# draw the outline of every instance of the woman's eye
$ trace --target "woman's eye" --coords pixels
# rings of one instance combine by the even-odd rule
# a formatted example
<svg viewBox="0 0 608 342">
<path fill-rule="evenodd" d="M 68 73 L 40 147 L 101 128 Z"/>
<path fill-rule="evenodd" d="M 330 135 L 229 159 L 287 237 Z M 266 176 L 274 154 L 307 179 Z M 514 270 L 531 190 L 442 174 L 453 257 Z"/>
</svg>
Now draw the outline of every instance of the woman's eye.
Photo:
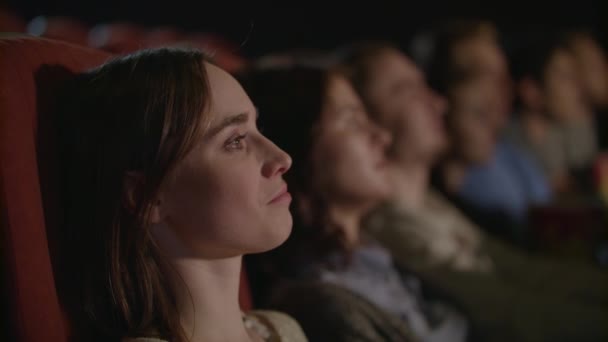
<svg viewBox="0 0 608 342">
<path fill-rule="evenodd" d="M 240 135 L 231 139 L 225 144 L 225 148 L 229 151 L 236 151 L 241 150 L 245 148 L 245 140 L 247 136 L 245 133 L 244 135 Z"/>
</svg>

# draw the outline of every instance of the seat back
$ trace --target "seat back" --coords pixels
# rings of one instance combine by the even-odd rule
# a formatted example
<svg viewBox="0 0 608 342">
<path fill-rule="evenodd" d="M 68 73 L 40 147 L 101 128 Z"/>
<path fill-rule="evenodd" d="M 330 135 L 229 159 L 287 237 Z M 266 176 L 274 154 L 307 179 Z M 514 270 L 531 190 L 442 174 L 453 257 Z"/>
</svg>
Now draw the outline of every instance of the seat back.
<svg viewBox="0 0 608 342">
<path fill-rule="evenodd" d="M 0 39 L 0 181 L 1 225 L 3 265 L 9 319 L 12 327 L 10 334 L 17 340 L 27 342 L 52 341 L 65 342 L 68 338 L 68 330 L 58 299 L 49 250 L 48 229 L 56 217 L 60 205 L 54 192 L 58 185 L 52 182 L 57 165 L 54 165 L 52 132 L 47 129 L 56 93 L 71 72 L 78 72 L 99 65 L 111 56 L 105 53 L 61 42 L 21 35 L 2 35 Z"/>
</svg>

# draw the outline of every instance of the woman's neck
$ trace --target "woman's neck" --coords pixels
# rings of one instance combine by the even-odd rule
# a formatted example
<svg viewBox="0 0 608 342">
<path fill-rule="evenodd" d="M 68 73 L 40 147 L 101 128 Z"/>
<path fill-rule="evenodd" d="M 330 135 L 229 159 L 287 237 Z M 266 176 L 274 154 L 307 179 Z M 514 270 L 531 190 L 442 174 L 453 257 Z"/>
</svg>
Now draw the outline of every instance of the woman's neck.
<svg viewBox="0 0 608 342">
<path fill-rule="evenodd" d="M 210 260 L 191 258 L 182 258 L 173 260 L 172 263 L 179 276 L 177 280 L 179 309 L 181 313 L 181 320 L 186 336 L 190 337 L 190 341 L 194 342 L 203 341 L 252 341 L 243 323 L 242 316 L 238 298 L 242 256 L 232 258 Z"/>
<path fill-rule="evenodd" d="M 430 166 L 424 163 L 406 163 L 390 162 L 388 170 L 388 176 L 392 191 L 392 197 L 396 204 L 405 209 L 411 210 L 415 210 L 419 208 L 423 205 L 429 188 Z"/>
<path fill-rule="evenodd" d="M 160 225 L 152 229 L 158 244 L 171 265 L 171 269 L 166 271 L 175 287 L 178 309 L 183 330 L 191 342 L 214 341 L 230 341 L 249 342 L 255 340 L 250 336 L 243 322 L 238 298 L 242 260 L 242 256 L 238 256 L 222 258 L 200 258 L 178 238 L 168 226 Z"/>
</svg>

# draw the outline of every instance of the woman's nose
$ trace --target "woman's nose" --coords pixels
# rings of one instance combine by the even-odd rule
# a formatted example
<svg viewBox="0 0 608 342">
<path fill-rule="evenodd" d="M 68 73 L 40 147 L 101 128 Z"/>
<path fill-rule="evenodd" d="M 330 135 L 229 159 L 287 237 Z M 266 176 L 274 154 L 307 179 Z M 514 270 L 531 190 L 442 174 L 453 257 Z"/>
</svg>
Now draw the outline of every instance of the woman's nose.
<svg viewBox="0 0 608 342">
<path fill-rule="evenodd" d="M 270 144 L 268 154 L 263 166 L 262 171 L 263 176 L 269 178 L 282 175 L 287 172 L 290 168 L 292 164 L 292 159 L 289 154 L 288 154 L 273 143 L 269 140 L 266 141 Z"/>
</svg>

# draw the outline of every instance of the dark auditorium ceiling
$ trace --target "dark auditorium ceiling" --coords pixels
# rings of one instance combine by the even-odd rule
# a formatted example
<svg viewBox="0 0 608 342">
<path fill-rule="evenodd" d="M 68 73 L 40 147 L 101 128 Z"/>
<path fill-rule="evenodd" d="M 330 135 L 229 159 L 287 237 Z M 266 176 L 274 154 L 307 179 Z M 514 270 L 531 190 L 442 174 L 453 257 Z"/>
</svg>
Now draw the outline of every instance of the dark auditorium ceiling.
<svg viewBox="0 0 608 342">
<path fill-rule="evenodd" d="M 517 0 L 481 1 L 463 0 L 458 1 L 424 0 L 409 1 L 405 0 L 341 1 L 284 1 L 275 6 L 266 1 L 231 1 L 177 0 L 165 1 L 119 0 L 0 0 L 0 1 L 27 19 L 40 15 L 56 15 L 76 17 L 91 25 L 107 21 L 125 20 L 148 26 L 168 25 L 187 30 L 217 32 L 238 43 L 244 40 L 253 25 L 250 37 L 243 49 L 243 54 L 256 55 L 269 51 L 294 47 L 315 48 L 326 48 L 357 39 L 370 38 L 391 39 L 404 45 L 415 32 L 452 17 L 468 17 L 492 19 L 504 31 L 516 36 L 531 30 L 550 30 L 583 26 L 597 32 L 606 46 L 608 35 L 608 1 L 596 0 L 555 0 L 551 1 Z"/>
</svg>

